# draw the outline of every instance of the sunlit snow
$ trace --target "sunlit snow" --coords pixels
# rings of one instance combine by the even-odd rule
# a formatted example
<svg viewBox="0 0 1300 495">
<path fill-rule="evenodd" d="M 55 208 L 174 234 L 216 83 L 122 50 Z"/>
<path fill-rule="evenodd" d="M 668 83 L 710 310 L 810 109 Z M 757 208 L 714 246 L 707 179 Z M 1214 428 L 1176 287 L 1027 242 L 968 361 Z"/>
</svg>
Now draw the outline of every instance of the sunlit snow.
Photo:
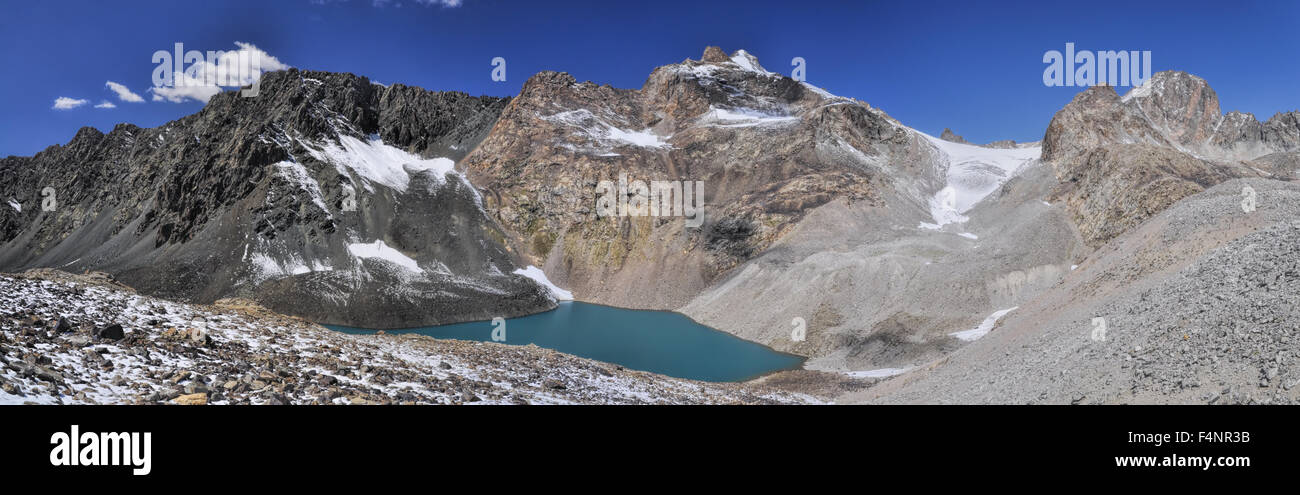
<svg viewBox="0 0 1300 495">
<path fill-rule="evenodd" d="M 930 201 L 931 214 L 937 225 L 966 222 L 967 218 L 964 214 L 1030 163 L 1041 155 L 1041 146 L 1008 149 L 985 147 L 951 142 L 916 131 L 923 136 L 943 155 L 946 162 L 946 184 Z"/>
<path fill-rule="evenodd" d="M 976 328 L 968 330 L 950 333 L 950 335 L 964 341 L 972 341 L 980 338 L 990 332 L 998 320 L 1010 312 L 1018 308 L 1019 306 L 997 311 L 984 319 Z"/>
<path fill-rule="evenodd" d="M 388 246 L 381 240 L 377 240 L 372 243 L 354 243 L 349 245 L 348 249 L 352 256 L 360 258 L 382 259 L 410 271 L 417 272 L 421 271 L 416 261 L 397 250 Z"/>
<path fill-rule="evenodd" d="M 535 281 L 539 284 L 548 289 L 551 294 L 555 299 L 563 301 L 570 301 L 574 299 L 571 292 L 562 289 L 550 282 L 542 270 L 536 266 L 529 265 L 528 267 L 515 270 L 513 273 L 522 275 Z"/>
</svg>

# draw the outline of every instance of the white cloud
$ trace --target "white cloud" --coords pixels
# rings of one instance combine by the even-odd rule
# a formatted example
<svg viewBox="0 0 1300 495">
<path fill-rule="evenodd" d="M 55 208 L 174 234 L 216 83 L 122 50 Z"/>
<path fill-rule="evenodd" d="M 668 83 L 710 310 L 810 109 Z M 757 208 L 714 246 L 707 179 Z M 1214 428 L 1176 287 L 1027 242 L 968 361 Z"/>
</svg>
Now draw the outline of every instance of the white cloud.
<svg viewBox="0 0 1300 495">
<path fill-rule="evenodd" d="M 116 93 L 120 100 L 126 102 L 144 102 L 143 98 L 137 94 L 133 93 L 130 89 L 123 85 L 112 81 L 107 81 L 106 86 Z"/>
<path fill-rule="evenodd" d="M 446 8 L 452 8 L 459 7 L 463 4 L 463 0 L 414 0 L 416 3 L 427 6 L 438 6 Z M 376 7 L 384 7 L 393 1 L 391 0 L 373 0 L 372 5 Z M 400 8 L 402 4 L 400 2 L 394 5 Z"/>
<path fill-rule="evenodd" d="M 106 100 L 102 100 L 99 104 L 95 105 L 94 108 L 109 109 L 116 108 L 116 105 Z"/>
<path fill-rule="evenodd" d="M 68 97 L 58 97 L 55 102 L 52 108 L 59 110 L 67 110 L 76 108 L 86 104 L 88 101 L 84 99 L 76 99 Z"/>
<path fill-rule="evenodd" d="M 206 103 L 211 97 L 221 92 L 221 88 L 216 86 L 203 86 L 200 82 L 189 85 L 197 79 L 182 84 L 178 79 L 177 84 L 180 86 L 172 87 L 153 87 L 149 89 L 153 101 L 169 101 L 173 103 L 181 103 L 189 99 Z M 184 77 L 183 74 L 178 72 L 177 77 Z"/>
<path fill-rule="evenodd" d="M 223 87 L 234 87 L 247 86 L 260 79 L 261 75 L 266 72 L 286 69 L 290 67 L 251 43 L 235 42 L 239 49 L 220 53 L 215 60 L 201 60 L 175 72 L 170 86 L 155 86 L 149 89 L 153 101 L 167 101 L 179 103 L 189 100 L 207 102 L 212 96 L 221 92 Z"/>
</svg>

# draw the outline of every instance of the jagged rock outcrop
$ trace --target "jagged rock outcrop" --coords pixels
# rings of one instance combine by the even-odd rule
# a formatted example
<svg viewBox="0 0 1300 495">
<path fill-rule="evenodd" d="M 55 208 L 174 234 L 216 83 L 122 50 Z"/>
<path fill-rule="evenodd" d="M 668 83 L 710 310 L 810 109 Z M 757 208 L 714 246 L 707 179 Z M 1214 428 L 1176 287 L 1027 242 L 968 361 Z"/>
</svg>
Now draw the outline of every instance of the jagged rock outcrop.
<svg viewBox="0 0 1300 495">
<path fill-rule="evenodd" d="M 1157 74 L 1121 98 L 1110 86 L 1094 86 L 1082 92 L 1052 118 L 1043 140 L 1043 160 L 1052 164 L 1062 185 L 1054 193 L 1054 198 L 1065 201 L 1089 244 L 1096 247 L 1189 194 L 1193 194 L 1225 180 L 1241 177 L 1294 177 L 1294 164 L 1300 156 L 1300 130 L 1296 112 L 1280 114 L 1262 124 L 1249 115 L 1236 112 L 1221 114 L 1217 95 L 1203 79 L 1183 72 L 1169 71 Z"/>
<path fill-rule="evenodd" d="M 965 140 L 962 136 L 955 134 L 950 128 L 945 128 L 940 135 L 939 138 L 947 141 L 964 144 L 973 144 Z"/>
<path fill-rule="evenodd" d="M 18 205 L 0 215 L 0 271 L 38 267 L 105 271 L 148 294 L 204 302 L 235 295 L 251 297 L 275 310 L 330 323 L 380 327 L 412 326 L 527 313 L 553 306 L 554 302 L 537 284 L 511 272 L 516 268 L 499 229 L 483 212 L 476 190 L 452 170 L 452 161 L 465 155 L 486 134 L 509 99 L 434 92 L 402 85 L 380 86 L 362 76 L 293 70 L 265 74 L 258 97 L 245 98 L 232 91 L 215 95 L 200 112 L 150 130 L 122 123 L 107 134 L 85 127 L 66 145 L 51 147 L 31 157 L 9 157 L 0 162 L 0 196 Z M 42 210 L 43 188 L 54 192 L 51 211 Z"/>
</svg>

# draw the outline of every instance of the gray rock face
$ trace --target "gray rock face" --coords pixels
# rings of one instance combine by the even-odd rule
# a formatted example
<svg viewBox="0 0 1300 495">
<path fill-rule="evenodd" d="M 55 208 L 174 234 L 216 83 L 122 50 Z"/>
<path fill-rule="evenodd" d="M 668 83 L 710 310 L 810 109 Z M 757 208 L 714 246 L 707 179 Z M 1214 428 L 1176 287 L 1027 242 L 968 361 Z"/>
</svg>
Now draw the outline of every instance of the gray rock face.
<svg viewBox="0 0 1300 495">
<path fill-rule="evenodd" d="M 516 268 L 497 227 L 485 216 L 476 191 L 449 167 L 486 136 L 508 99 L 433 92 L 400 85 L 384 87 L 356 75 L 290 70 L 266 74 L 259 97 L 242 98 L 235 91 L 218 94 L 199 112 L 151 130 L 122 123 L 107 134 L 85 127 L 65 146 L 53 146 L 33 156 L 0 159 L 0 195 L 23 205 L 0 214 L 0 271 L 39 267 L 106 271 L 145 293 L 201 302 L 232 296 L 250 297 L 275 310 L 332 323 L 380 327 L 411 326 L 524 314 L 552 307 L 554 302 L 538 285 L 511 272 Z M 46 186 L 55 193 L 51 211 L 41 208 Z"/>
<path fill-rule="evenodd" d="M 945 128 L 939 137 L 942 139 L 947 141 L 965 144 L 971 144 L 961 136 L 956 134 L 949 128 Z"/>
<path fill-rule="evenodd" d="M 1106 249 L 1095 251 L 1060 284 L 1009 315 L 994 332 L 954 354 L 940 366 L 914 373 L 848 400 L 940 403 L 1260 403 L 1293 404 L 1300 400 L 1300 374 L 1296 359 L 1300 311 L 1290 302 L 1300 289 L 1294 276 L 1300 259 L 1300 184 L 1253 178 L 1228 181 L 1186 198 L 1110 242 Z M 1241 211 L 1241 190 L 1248 185 L 1258 193 L 1259 209 L 1249 213 Z M 1095 317 L 1106 320 L 1104 338 L 1094 337 Z"/>
</svg>

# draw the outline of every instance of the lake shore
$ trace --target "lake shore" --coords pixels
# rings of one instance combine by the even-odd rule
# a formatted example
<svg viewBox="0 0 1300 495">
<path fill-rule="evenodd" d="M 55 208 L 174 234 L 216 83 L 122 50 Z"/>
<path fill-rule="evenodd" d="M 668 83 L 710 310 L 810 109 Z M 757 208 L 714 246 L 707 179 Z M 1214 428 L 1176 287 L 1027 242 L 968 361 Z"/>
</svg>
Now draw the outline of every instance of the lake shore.
<svg viewBox="0 0 1300 495">
<path fill-rule="evenodd" d="M 54 270 L 35 270 L 0 277 L 0 403 L 326 404 L 783 404 L 824 402 L 813 395 L 789 392 L 759 381 L 744 383 L 708 383 L 631 370 L 538 347 L 436 339 L 419 335 L 345 335 L 294 317 L 279 315 L 245 300 L 222 300 L 213 305 L 191 305 L 139 295 L 103 274 L 74 275 Z M 120 335 L 108 330 L 120 324 Z"/>
</svg>

